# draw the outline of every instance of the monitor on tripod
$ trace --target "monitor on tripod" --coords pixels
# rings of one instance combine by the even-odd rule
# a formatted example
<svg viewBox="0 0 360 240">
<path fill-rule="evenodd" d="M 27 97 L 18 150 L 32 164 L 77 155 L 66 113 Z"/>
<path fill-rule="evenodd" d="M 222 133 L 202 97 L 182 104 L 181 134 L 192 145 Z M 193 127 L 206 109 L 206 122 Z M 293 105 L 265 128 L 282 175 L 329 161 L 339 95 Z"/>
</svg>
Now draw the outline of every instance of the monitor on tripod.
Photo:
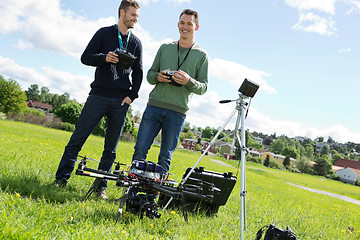
<svg viewBox="0 0 360 240">
<path fill-rule="evenodd" d="M 254 97 L 254 96 L 257 91 L 259 87 L 257 84 L 245 78 L 245 79 L 240 87 L 238 91 L 247 97 L 251 97 L 250 98 Z"/>
</svg>

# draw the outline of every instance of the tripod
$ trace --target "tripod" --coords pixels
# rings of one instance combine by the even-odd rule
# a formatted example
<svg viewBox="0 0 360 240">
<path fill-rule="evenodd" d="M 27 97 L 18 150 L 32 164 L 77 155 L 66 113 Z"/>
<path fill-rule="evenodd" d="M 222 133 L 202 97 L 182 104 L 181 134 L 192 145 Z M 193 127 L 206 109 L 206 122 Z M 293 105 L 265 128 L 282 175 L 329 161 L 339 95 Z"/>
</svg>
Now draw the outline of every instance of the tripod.
<svg viewBox="0 0 360 240">
<path fill-rule="evenodd" d="M 236 107 L 211 141 L 207 148 L 205 149 L 200 157 L 192 168 L 186 176 L 187 177 L 183 178 L 179 186 L 183 185 L 191 175 L 195 168 L 217 139 L 220 134 L 235 114 L 238 111 L 234 132 L 233 130 L 233 139 L 230 152 L 230 156 L 232 153 L 233 155 L 236 138 L 241 148 L 241 190 L 240 194 L 241 200 L 241 239 L 243 239 L 243 234 L 245 222 L 245 198 L 246 194 L 245 185 L 245 153 L 246 149 L 245 144 L 245 111 L 249 103 L 245 101 L 248 97 L 239 92 L 239 98 L 236 100 L 223 100 L 219 103 L 226 103 L 236 101 Z M 241 140 L 238 133 L 239 129 L 240 121 L 241 123 Z"/>
</svg>

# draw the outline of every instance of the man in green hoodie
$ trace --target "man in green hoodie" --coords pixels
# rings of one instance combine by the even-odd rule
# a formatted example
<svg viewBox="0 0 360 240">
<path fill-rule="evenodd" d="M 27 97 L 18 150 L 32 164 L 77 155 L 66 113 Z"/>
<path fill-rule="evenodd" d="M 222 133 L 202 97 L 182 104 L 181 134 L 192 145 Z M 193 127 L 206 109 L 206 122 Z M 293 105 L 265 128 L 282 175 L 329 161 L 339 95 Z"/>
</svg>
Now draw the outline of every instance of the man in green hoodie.
<svg viewBox="0 0 360 240">
<path fill-rule="evenodd" d="M 147 79 L 150 84 L 155 85 L 154 89 L 150 92 L 147 106 L 143 114 L 139 129 L 133 157 L 133 160 L 145 160 L 154 139 L 161 129 L 161 146 L 158 158 L 158 164 L 162 166 L 165 171 L 169 171 L 172 155 L 177 145 L 185 120 L 189 102 L 193 93 L 200 95 L 204 94 L 207 90 L 208 78 L 208 54 L 196 44 L 194 40 L 195 33 L 199 28 L 199 17 L 197 12 L 186 8 L 180 15 L 178 26 L 180 37 L 178 41 L 161 45 L 157 53 L 153 63 L 147 74 Z"/>
</svg>

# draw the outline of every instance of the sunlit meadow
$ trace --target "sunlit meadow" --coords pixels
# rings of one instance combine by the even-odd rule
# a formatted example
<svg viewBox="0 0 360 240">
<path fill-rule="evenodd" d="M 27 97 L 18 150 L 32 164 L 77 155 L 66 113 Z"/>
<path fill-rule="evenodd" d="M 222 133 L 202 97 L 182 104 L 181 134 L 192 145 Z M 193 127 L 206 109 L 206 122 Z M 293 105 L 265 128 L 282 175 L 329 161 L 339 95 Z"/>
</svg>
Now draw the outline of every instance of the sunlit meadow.
<svg viewBox="0 0 360 240">
<path fill-rule="evenodd" d="M 187 224 L 179 210 L 160 210 L 162 215 L 160 219 L 140 219 L 135 215 L 124 213 L 116 224 L 116 214 L 119 206 L 114 200 L 121 196 L 121 191 L 111 182 L 107 191 L 109 201 L 101 201 L 92 196 L 86 202 L 82 201 L 93 180 L 73 174 L 68 185 L 64 190 L 52 187 L 55 172 L 70 133 L 29 124 L 4 120 L 0 120 L 0 239 L 240 239 L 240 179 L 236 185 L 226 205 L 221 207 L 215 217 L 210 217 L 192 213 Z M 247 163 L 246 174 L 246 218 L 245 239 L 254 239 L 258 230 L 263 226 L 272 223 L 281 228 L 290 227 L 300 239 L 360 239 L 360 205 L 351 203 L 331 197 L 311 192 L 289 185 L 290 183 L 344 195 L 360 200 L 360 188 L 323 178 L 277 170 L 271 170 L 255 164 Z M 173 157 L 171 168 L 174 180 L 179 181 L 187 167 L 192 166 L 199 157 L 199 153 L 181 150 L 177 150 Z M 205 156 L 199 165 L 210 171 L 237 173 L 237 162 L 212 156 Z M 81 154 L 96 159 L 100 159 L 104 138 L 91 136 L 83 147 Z M 117 153 L 118 161 L 130 164 L 134 143 L 120 142 Z M 154 161 L 160 149 L 155 145 L 150 151 L 148 159 Z M 223 165 L 211 160 L 220 160 L 232 167 Z M 95 168 L 98 163 L 94 162 L 89 165 Z"/>
</svg>

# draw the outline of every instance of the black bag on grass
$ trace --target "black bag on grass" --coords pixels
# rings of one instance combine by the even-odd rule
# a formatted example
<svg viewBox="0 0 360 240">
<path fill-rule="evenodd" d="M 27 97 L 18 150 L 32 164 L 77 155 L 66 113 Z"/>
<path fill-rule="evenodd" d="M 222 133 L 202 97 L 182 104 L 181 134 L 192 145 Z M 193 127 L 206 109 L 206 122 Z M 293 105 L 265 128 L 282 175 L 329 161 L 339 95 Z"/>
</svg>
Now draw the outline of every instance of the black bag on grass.
<svg viewBox="0 0 360 240">
<path fill-rule="evenodd" d="M 267 225 L 261 228 L 257 233 L 255 240 L 260 240 L 262 237 L 264 231 L 266 230 L 264 240 L 298 240 L 298 239 L 293 231 L 292 231 L 288 226 L 286 230 L 275 227 L 275 224 L 269 224 L 271 225 Z"/>
</svg>

